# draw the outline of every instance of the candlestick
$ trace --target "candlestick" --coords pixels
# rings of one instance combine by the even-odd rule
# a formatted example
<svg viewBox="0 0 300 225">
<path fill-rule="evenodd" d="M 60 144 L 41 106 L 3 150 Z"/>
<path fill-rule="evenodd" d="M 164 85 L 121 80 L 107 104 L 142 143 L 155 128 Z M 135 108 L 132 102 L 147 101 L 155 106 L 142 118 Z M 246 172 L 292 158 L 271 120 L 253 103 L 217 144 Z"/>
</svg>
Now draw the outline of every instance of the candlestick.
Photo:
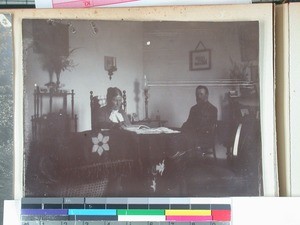
<svg viewBox="0 0 300 225">
<path fill-rule="evenodd" d="M 145 103 L 145 120 L 149 120 L 148 113 L 148 103 L 149 95 L 148 91 L 150 91 L 148 89 L 144 89 Z"/>
<path fill-rule="evenodd" d="M 148 83 L 146 75 L 144 75 L 144 89 L 147 89 L 148 91 Z"/>
</svg>

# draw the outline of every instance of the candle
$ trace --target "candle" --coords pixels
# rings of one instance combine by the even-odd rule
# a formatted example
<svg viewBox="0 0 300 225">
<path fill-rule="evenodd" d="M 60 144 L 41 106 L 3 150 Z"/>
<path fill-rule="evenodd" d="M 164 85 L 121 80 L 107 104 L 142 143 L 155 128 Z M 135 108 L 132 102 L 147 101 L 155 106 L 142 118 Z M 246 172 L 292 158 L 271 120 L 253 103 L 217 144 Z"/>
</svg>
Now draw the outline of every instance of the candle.
<svg viewBox="0 0 300 225">
<path fill-rule="evenodd" d="M 148 89 L 148 84 L 146 75 L 144 75 L 144 89 Z"/>
<path fill-rule="evenodd" d="M 116 67 L 116 57 L 113 57 L 113 67 Z"/>
</svg>

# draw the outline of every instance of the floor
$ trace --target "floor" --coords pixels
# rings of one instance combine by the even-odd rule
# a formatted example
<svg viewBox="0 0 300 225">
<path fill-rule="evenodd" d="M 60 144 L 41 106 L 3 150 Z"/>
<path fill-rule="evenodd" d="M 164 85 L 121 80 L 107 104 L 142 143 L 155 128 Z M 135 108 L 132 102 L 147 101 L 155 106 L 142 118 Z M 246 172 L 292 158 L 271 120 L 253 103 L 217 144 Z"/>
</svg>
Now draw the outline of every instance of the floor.
<svg viewBox="0 0 300 225">
<path fill-rule="evenodd" d="M 103 173 L 97 169 L 86 171 L 79 171 L 76 178 L 72 179 L 70 174 L 66 174 L 58 179 L 50 179 L 40 175 L 33 176 L 27 181 L 26 196 L 45 196 L 52 197 L 56 196 L 109 197 L 208 197 L 245 196 L 255 196 L 259 195 L 260 182 L 257 175 L 254 175 L 248 168 L 246 173 L 238 169 L 226 159 L 226 149 L 224 146 L 217 144 L 216 149 L 217 161 L 210 155 L 206 155 L 199 152 L 192 152 L 164 161 L 164 169 L 162 173 L 154 170 L 144 170 L 141 174 L 139 169 L 131 165 L 122 169 L 130 172 L 121 174 L 119 170 L 112 176 L 102 176 Z M 85 179 L 88 177 L 92 177 L 92 179 Z M 130 171 L 127 169 L 131 167 Z"/>
</svg>

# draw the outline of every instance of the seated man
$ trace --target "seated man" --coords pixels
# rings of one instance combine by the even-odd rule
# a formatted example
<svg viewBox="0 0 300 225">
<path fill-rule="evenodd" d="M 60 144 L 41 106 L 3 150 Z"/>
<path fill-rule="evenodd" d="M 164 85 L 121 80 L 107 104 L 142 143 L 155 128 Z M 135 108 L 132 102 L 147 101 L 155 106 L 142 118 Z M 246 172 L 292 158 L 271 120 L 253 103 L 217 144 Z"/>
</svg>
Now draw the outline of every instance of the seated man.
<svg viewBox="0 0 300 225">
<path fill-rule="evenodd" d="M 127 126 L 131 124 L 129 119 L 125 112 L 122 108 L 122 93 L 120 89 L 116 87 L 111 87 L 107 89 L 106 101 L 107 103 L 104 107 L 99 108 L 95 114 L 95 125 L 96 129 L 104 129 L 121 128 Z"/>
<path fill-rule="evenodd" d="M 169 151 L 165 162 L 166 166 L 166 170 L 165 174 L 169 176 L 169 181 L 168 185 L 171 186 L 179 185 L 182 192 L 185 196 L 188 187 L 186 183 L 186 168 L 189 168 L 189 164 L 191 164 L 195 158 L 194 151 L 197 146 L 201 148 L 211 142 L 213 137 L 210 132 L 213 126 L 217 121 L 217 108 L 208 101 L 208 97 L 209 93 L 207 87 L 203 86 L 198 86 L 195 93 L 196 95 L 196 100 L 197 104 L 191 107 L 189 115 L 187 121 L 183 123 L 181 129 L 181 133 L 175 136 L 171 136 L 168 144 L 169 148 Z M 203 170 L 207 169 L 203 165 Z"/>
<path fill-rule="evenodd" d="M 182 125 L 181 130 L 183 134 L 186 134 L 187 140 L 190 146 L 193 146 L 205 144 L 211 140 L 211 136 L 210 131 L 212 127 L 217 121 L 217 108 L 211 104 L 208 100 L 209 93 L 207 87 L 199 85 L 196 89 L 196 100 L 197 104 L 191 107 L 189 115 L 187 121 Z"/>
</svg>

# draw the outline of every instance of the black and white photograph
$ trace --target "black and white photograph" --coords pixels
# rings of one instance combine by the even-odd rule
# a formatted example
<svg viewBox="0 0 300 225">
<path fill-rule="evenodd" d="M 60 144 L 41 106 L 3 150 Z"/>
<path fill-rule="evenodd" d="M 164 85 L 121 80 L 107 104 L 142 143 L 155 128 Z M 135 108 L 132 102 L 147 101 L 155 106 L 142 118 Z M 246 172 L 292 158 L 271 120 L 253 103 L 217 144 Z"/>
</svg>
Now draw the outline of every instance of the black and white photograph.
<svg viewBox="0 0 300 225">
<path fill-rule="evenodd" d="M 58 196 L 87 197 L 212 197 L 237 196 L 264 196 L 263 186 L 260 101 L 259 46 L 259 21 L 198 22 L 194 21 L 151 21 L 50 19 L 22 19 L 23 66 L 24 92 L 23 100 L 24 118 L 24 197 Z"/>
</svg>

